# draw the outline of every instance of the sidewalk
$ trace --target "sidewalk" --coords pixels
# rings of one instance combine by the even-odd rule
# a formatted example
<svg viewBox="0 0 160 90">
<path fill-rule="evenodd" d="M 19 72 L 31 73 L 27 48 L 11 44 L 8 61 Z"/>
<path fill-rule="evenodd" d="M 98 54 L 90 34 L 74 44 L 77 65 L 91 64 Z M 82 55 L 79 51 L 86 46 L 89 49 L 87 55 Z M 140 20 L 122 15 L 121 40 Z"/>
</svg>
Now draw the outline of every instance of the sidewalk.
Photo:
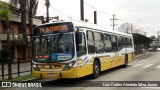
<svg viewBox="0 0 160 90">
<path fill-rule="evenodd" d="M 25 66 L 23 67 L 31 66 L 31 62 L 26 62 L 24 63 L 20 63 L 20 66 Z M 17 69 L 18 65 L 18 63 L 13 63 L 12 65 L 12 69 Z M 4 69 L 7 70 L 8 68 L 8 64 L 4 64 Z M 0 62 L 0 70 L 2 68 L 2 64 Z"/>
<path fill-rule="evenodd" d="M 19 72 L 23 72 L 24 73 L 19 73 L 21 77 L 22 76 L 25 75 L 29 73 L 31 73 L 31 62 L 27 62 L 25 63 L 20 63 L 19 66 Z M 13 77 L 17 77 L 18 75 L 18 65 L 19 64 L 15 63 L 11 65 L 12 67 L 12 72 L 13 74 L 14 72 Z M 7 75 L 3 77 L 6 79 L 7 79 L 8 75 L 5 74 L 8 74 L 8 64 L 4 64 L 4 75 Z M 0 62 L 0 81 L 2 78 L 2 65 Z"/>
<path fill-rule="evenodd" d="M 135 57 L 136 58 L 146 55 L 153 53 L 154 52 L 148 52 L 147 50 L 147 52 L 139 54 L 136 54 Z"/>
</svg>

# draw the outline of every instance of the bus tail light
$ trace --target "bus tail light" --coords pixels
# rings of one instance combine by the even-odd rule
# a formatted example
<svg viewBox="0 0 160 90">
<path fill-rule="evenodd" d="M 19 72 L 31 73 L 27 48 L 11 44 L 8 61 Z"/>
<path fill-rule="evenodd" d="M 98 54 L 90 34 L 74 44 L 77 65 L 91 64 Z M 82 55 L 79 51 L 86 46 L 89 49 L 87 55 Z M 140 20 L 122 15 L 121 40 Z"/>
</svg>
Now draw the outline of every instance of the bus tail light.
<svg viewBox="0 0 160 90">
<path fill-rule="evenodd" d="M 74 65 L 76 61 L 72 61 L 68 63 L 67 63 L 63 69 L 63 70 L 67 70 L 71 69 Z"/>
</svg>

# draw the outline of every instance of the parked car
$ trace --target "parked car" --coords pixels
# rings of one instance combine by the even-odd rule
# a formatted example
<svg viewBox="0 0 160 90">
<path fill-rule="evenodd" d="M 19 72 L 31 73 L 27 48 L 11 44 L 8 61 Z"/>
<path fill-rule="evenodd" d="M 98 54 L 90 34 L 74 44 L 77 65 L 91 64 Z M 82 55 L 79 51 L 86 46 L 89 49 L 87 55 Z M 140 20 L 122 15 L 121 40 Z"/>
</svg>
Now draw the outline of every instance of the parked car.
<svg viewBox="0 0 160 90">
<path fill-rule="evenodd" d="M 157 48 L 156 51 L 160 51 L 160 48 Z"/>
<path fill-rule="evenodd" d="M 149 48 L 148 51 L 153 51 L 153 48 Z"/>
</svg>

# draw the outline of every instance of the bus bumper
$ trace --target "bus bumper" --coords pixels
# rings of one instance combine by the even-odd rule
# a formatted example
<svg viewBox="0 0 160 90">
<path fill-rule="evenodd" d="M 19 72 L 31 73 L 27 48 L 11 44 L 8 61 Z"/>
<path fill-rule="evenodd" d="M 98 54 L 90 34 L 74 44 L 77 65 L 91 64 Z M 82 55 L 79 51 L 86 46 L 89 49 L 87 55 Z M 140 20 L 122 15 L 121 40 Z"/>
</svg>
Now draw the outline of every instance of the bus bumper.
<svg viewBox="0 0 160 90">
<path fill-rule="evenodd" d="M 73 69 L 67 70 L 54 72 L 50 72 L 40 71 L 34 71 L 36 70 L 32 69 L 32 77 L 35 78 L 76 78 L 77 77 L 76 74 L 76 70 L 77 72 L 76 68 L 71 68 Z"/>
</svg>

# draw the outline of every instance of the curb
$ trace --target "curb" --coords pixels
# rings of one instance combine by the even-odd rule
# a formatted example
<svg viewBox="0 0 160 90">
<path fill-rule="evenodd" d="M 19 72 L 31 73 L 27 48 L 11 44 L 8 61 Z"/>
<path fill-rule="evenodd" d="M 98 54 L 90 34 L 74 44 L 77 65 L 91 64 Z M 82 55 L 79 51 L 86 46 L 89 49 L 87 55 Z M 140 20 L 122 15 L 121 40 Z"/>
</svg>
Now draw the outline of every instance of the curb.
<svg viewBox="0 0 160 90">
<path fill-rule="evenodd" d="M 19 82 L 22 83 L 26 83 L 24 82 L 28 83 L 26 82 L 31 82 L 39 80 L 42 80 L 39 78 L 32 78 L 34 79 L 29 79 L 21 81 Z"/>
</svg>

